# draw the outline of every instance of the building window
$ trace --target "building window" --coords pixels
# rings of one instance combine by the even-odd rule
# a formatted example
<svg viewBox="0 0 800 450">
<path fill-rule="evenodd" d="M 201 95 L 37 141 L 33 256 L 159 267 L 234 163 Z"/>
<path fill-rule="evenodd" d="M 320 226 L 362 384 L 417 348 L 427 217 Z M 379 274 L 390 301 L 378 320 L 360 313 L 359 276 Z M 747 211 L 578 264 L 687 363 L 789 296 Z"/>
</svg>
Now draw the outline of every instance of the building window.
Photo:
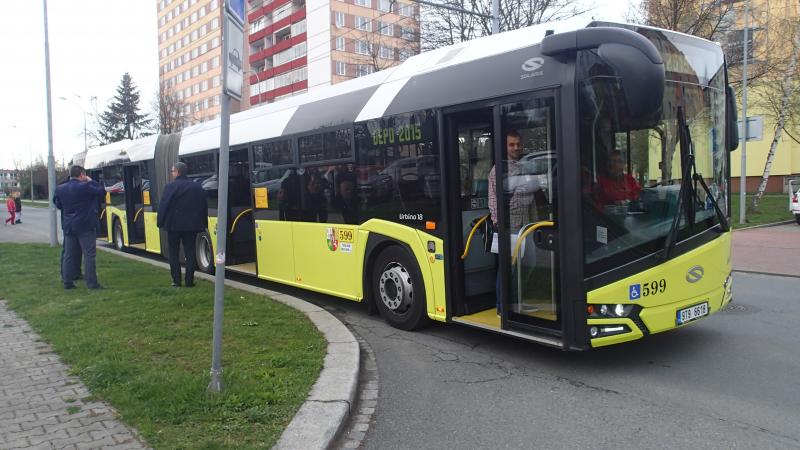
<svg viewBox="0 0 800 450">
<path fill-rule="evenodd" d="M 211 67 L 212 69 L 218 67 L 219 65 L 219 56 L 216 56 L 211 59 Z"/>
<path fill-rule="evenodd" d="M 371 74 L 373 72 L 373 68 L 371 65 L 359 64 L 357 67 L 356 76 L 359 77 Z"/>
<path fill-rule="evenodd" d="M 344 62 L 340 61 L 336 61 L 335 64 L 335 72 L 337 75 L 346 76 L 347 74 L 346 70 L 347 66 L 348 65 Z"/>
<path fill-rule="evenodd" d="M 408 17 L 414 17 L 414 7 L 413 5 L 403 4 L 399 4 L 399 6 L 398 11 L 400 15 Z"/>
<path fill-rule="evenodd" d="M 357 29 L 364 31 L 371 32 L 372 30 L 371 24 L 371 20 L 370 19 L 366 17 L 356 16 L 355 19 L 355 24 Z"/>
<path fill-rule="evenodd" d="M 337 37 L 335 42 L 336 42 L 335 46 L 336 50 L 341 51 L 345 51 L 346 42 L 344 37 Z"/>
<path fill-rule="evenodd" d="M 306 32 L 306 23 L 305 19 L 298 22 L 296 23 L 291 25 L 291 34 L 292 36 L 296 36 L 298 35 Z"/>
<path fill-rule="evenodd" d="M 391 12 L 391 0 L 378 0 L 378 9 L 383 12 Z"/>
<path fill-rule="evenodd" d="M 354 0 L 354 4 L 359 6 L 366 7 L 371 7 L 371 0 Z"/>
<path fill-rule="evenodd" d="M 370 47 L 368 42 L 359 40 L 357 41 L 356 42 L 356 53 L 363 55 L 369 55 L 370 53 Z"/>
<path fill-rule="evenodd" d="M 338 27 L 344 27 L 345 25 L 345 14 L 342 12 L 337 12 L 339 11 L 335 12 L 335 25 Z"/>
<path fill-rule="evenodd" d="M 415 28 L 406 27 L 402 27 L 402 38 L 408 40 L 415 40 L 416 38 L 416 33 L 414 29 Z"/>
<path fill-rule="evenodd" d="M 394 35 L 394 30 L 393 25 L 392 23 L 382 22 L 378 22 L 379 31 L 381 35 L 392 36 Z"/>
<path fill-rule="evenodd" d="M 390 47 L 385 46 L 381 45 L 379 51 L 379 57 L 385 59 L 394 59 L 394 50 Z"/>
<path fill-rule="evenodd" d="M 402 50 L 402 49 L 398 51 L 398 58 L 400 61 L 404 61 L 410 57 L 411 56 L 411 52 L 408 50 Z"/>
</svg>

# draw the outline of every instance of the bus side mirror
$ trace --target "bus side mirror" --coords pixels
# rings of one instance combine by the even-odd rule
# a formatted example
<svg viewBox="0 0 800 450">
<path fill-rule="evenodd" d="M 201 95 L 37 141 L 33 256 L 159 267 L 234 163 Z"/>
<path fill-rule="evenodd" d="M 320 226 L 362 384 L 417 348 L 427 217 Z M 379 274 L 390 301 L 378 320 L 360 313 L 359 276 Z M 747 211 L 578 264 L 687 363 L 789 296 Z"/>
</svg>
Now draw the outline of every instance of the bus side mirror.
<svg viewBox="0 0 800 450">
<path fill-rule="evenodd" d="M 653 128 L 660 123 L 662 116 L 662 107 L 665 84 L 665 67 L 662 61 L 655 62 L 641 49 L 627 45 L 613 42 L 601 44 L 598 48 L 598 55 L 612 68 L 620 80 L 620 89 L 625 102 L 626 109 L 624 117 L 619 118 L 620 125 L 627 129 L 640 129 Z"/>
<path fill-rule="evenodd" d="M 739 145 L 738 118 L 736 98 L 733 88 L 729 85 L 726 88 L 726 144 L 726 149 L 730 152 L 736 150 Z"/>
</svg>

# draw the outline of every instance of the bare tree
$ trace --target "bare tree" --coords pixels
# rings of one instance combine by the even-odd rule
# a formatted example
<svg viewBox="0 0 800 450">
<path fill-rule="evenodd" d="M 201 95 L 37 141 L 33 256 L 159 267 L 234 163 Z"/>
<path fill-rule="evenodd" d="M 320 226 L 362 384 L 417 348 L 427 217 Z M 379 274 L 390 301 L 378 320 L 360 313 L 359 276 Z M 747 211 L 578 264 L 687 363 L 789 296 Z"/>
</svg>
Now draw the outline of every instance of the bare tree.
<svg viewBox="0 0 800 450">
<path fill-rule="evenodd" d="M 415 35 L 413 39 L 407 39 L 402 36 L 398 36 L 394 31 L 402 27 L 402 23 L 392 24 L 387 24 L 380 22 L 375 22 L 374 25 L 378 32 L 360 31 L 360 37 L 357 39 L 367 44 L 368 54 L 362 56 L 370 62 L 373 72 L 382 70 L 397 65 L 403 54 L 409 56 L 418 54 L 420 50 L 419 41 Z M 380 26 L 391 27 L 393 33 L 386 35 L 381 33 Z"/>
<path fill-rule="evenodd" d="M 158 115 L 158 132 L 165 135 L 181 131 L 194 118 L 186 113 L 186 103 L 181 100 L 170 83 L 166 81 L 162 81 L 156 98 L 153 103 L 154 115 Z"/>
<path fill-rule="evenodd" d="M 795 25 L 794 37 L 792 41 L 793 45 L 791 52 L 791 58 L 785 72 L 781 86 L 781 99 L 779 108 L 777 110 L 777 122 L 774 130 L 773 137 L 767 157 L 760 184 L 749 208 L 752 211 L 756 211 L 767 185 L 778 144 L 781 138 L 787 120 L 792 110 L 797 111 L 797 100 L 793 98 L 794 87 L 797 82 L 797 65 L 798 53 L 800 53 L 800 22 Z M 767 96 L 768 101 L 777 97 Z"/>
<path fill-rule="evenodd" d="M 491 0 L 443 0 L 442 7 L 423 5 L 422 46 L 425 51 L 469 40 L 491 34 Z M 592 8 L 582 6 L 573 0 L 500 0 L 500 30 L 505 31 L 517 29 L 537 24 L 566 19 L 586 12 Z"/>
</svg>

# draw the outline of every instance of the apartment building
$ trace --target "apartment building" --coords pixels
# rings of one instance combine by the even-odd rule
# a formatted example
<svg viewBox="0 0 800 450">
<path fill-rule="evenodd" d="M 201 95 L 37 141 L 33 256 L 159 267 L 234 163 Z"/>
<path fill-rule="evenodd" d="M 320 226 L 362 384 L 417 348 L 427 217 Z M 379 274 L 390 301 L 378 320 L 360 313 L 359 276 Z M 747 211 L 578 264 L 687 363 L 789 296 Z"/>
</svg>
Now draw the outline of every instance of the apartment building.
<svg viewBox="0 0 800 450">
<path fill-rule="evenodd" d="M 206 121 L 218 117 L 220 111 L 221 79 L 221 54 L 222 0 L 158 0 L 159 68 L 160 82 L 162 89 L 176 96 L 183 108 L 184 115 L 190 124 Z"/>
<path fill-rule="evenodd" d="M 248 80 L 250 87 L 250 105 L 264 103 L 361 76 L 396 65 L 419 51 L 419 8 L 415 3 L 390 0 L 249 0 L 248 28 L 249 64 Z"/>
<path fill-rule="evenodd" d="M 12 169 L 0 169 L 0 192 L 9 192 L 15 190 L 19 188 L 19 182 L 18 178 L 17 171 Z"/>
<path fill-rule="evenodd" d="M 232 112 L 305 92 L 316 87 L 340 82 L 390 67 L 419 52 L 419 7 L 410 0 L 248 0 L 245 29 L 245 83 L 242 101 L 231 103 Z M 221 78 L 221 33 L 224 14 L 222 0 L 158 0 L 158 14 L 160 81 L 162 89 L 177 97 L 190 124 L 214 119 L 220 114 Z"/>
</svg>

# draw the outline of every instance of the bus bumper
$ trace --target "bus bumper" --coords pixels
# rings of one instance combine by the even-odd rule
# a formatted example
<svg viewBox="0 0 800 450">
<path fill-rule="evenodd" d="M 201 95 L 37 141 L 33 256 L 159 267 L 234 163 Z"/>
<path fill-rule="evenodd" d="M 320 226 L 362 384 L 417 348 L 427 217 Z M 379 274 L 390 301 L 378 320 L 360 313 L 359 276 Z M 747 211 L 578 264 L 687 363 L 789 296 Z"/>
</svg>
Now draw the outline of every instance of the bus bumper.
<svg viewBox="0 0 800 450">
<path fill-rule="evenodd" d="M 659 333 L 683 327 L 702 320 L 723 309 L 732 299 L 732 278 L 728 277 L 725 284 L 721 287 L 703 295 L 665 305 L 645 308 L 641 309 L 635 317 L 628 318 L 600 319 L 588 319 L 587 323 L 589 328 L 595 327 L 596 329 L 617 330 L 622 327 L 621 331 L 617 334 L 590 339 L 592 347 L 600 347 L 622 343 L 639 339 L 649 334 Z M 708 302 L 708 314 L 685 323 L 678 323 L 679 311 Z"/>
</svg>

